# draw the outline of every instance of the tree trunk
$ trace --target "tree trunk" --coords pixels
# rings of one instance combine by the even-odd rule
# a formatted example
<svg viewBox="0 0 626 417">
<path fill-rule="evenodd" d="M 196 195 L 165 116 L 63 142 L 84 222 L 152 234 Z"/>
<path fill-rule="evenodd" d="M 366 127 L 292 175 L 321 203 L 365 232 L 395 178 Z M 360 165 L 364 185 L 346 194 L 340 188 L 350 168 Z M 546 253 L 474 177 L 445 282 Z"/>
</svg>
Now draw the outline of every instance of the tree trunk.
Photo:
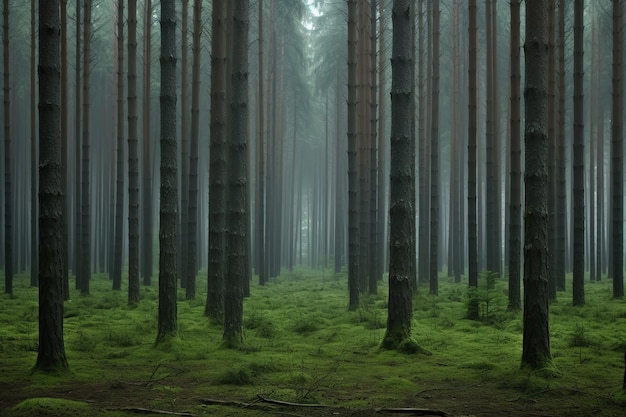
<svg viewBox="0 0 626 417">
<path fill-rule="evenodd" d="M 418 151 L 419 157 L 419 203 L 419 222 L 418 249 L 419 253 L 418 260 L 419 266 L 418 283 L 426 283 L 429 279 L 429 261 L 430 215 L 429 211 L 430 193 L 428 166 L 428 148 L 426 130 L 427 121 L 426 90 L 424 82 L 426 77 L 424 69 L 425 65 L 424 53 L 426 48 L 425 46 L 424 23 L 428 16 L 424 17 L 423 6 L 425 2 L 419 1 L 417 14 L 419 23 L 418 42 L 418 125 L 418 135 L 419 147 Z"/>
<path fill-rule="evenodd" d="M 189 173 L 188 128 L 187 124 L 188 116 L 188 99 L 187 86 L 188 82 L 187 55 L 188 42 L 187 38 L 188 34 L 188 0 L 180 0 L 181 8 L 181 69 L 180 84 L 181 98 L 180 105 L 181 113 L 180 117 L 181 123 L 181 162 L 180 183 L 181 185 L 179 218 L 178 259 L 178 272 L 181 287 L 186 289 L 186 281 L 188 277 L 187 271 L 189 250 L 188 245 L 188 202 L 189 192 L 188 177 Z"/>
<path fill-rule="evenodd" d="M 380 268 L 378 264 L 383 253 L 378 250 L 379 246 L 377 242 L 378 234 L 378 218 L 377 214 L 378 194 L 382 189 L 381 184 L 377 184 L 378 176 L 378 164 L 379 158 L 378 154 L 377 131 L 377 84 L 376 80 L 377 36 L 377 15 L 376 0 L 370 0 L 370 7 L 369 37 L 370 47 L 369 63 L 370 97 L 370 159 L 369 163 L 370 167 L 369 190 L 370 199 L 369 226 L 370 233 L 369 240 L 369 260 L 370 278 L 368 289 L 370 294 L 377 294 L 377 282 L 383 278 L 379 274 Z M 329 169 L 328 168 L 324 171 L 327 178 Z M 326 180 L 324 188 L 328 188 L 328 182 Z M 327 230 L 327 218 L 325 222 L 325 230 Z M 328 204 L 324 208 L 326 214 Z M 326 161 L 330 159 L 327 154 Z M 327 197 L 328 192 L 324 191 Z"/>
<path fill-rule="evenodd" d="M 622 2 L 618 0 L 613 0 L 613 49 L 612 84 L 611 151 L 612 158 L 611 163 L 612 212 L 613 276 L 613 297 L 618 298 L 624 297 L 623 271 L 623 142 L 623 40 L 623 32 Z"/>
<path fill-rule="evenodd" d="M 82 87 L 82 156 L 81 179 L 81 216 L 82 220 L 81 225 L 81 257 L 79 261 L 81 264 L 79 280 L 79 288 L 82 295 L 88 295 L 91 276 L 91 212 L 90 171 L 90 116 L 89 112 L 90 106 L 90 50 L 91 28 L 91 16 L 92 0 L 85 0 L 84 5 L 83 28 L 83 44 L 82 67 L 83 73 L 82 78 L 83 82 Z"/>
<path fill-rule="evenodd" d="M 62 193 L 60 157 L 61 140 L 60 135 L 60 62 L 59 49 L 60 39 L 59 0 L 39 0 L 39 136 L 40 140 L 39 173 L 40 178 L 39 189 L 40 212 L 39 217 L 39 240 L 40 245 L 39 258 L 39 345 L 37 358 L 35 370 L 59 372 L 68 369 L 63 340 L 63 278 L 61 197 Z"/>
<path fill-rule="evenodd" d="M 357 153 L 357 49 L 357 0 L 348 0 L 348 135 L 348 193 L 349 197 L 348 208 L 349 227 L 348 232 L 349 246 L 348 263 L 349 309 L 353 310 L 359 307 L 359 223 Z"/>
<path fill-rule="evenodd" d="M 386 72 L 385 68 L 387 64 L 385 53 L 385 7 L 383 1 L 379 1 L 379 40 L 378 53 L 379 57 L 378 66 L 378 152 L 378 161 L 377 214 L 378 218 L 377 223 L 377 243 L 378 247 L 377 251 L 380 258 L 377 262 L 378 269 L 376 274 L 381 280 L 386 269 L 387 252 L 388 248 L 385 225 L 386 225 L 386 201 L 387 197 L 386 190 L 386 151 L 387 135 L 385 127 L 386 109 Z M 340 229 L 336 228 L 336 234 Z M 337 204 L 340 199 L 336 198 Z M 337 158 L 340 158 L 337 152 Z"/>
<path fill-rule="evenodd" d="M 31 165 L 31 242 L 30 255 L 31 259 L 30 266 L 30 285 L 34 287 L 38 285 L 38 232 L 37 228 L 38 218 L 38 198 L 37 155 L 36 110 L 36 2 L 31 0 L 31 27 L 30 70 L 30 129 L 31 137 L 30 139 Z"/>
<path fill-rule="evenodd" d="M 5 246 L 4 250 L 5 254 L 5 263 L 4 267 L 5 283 L 5 293 L 9 294 L 13 294 L 13 268 L 14 264 L 13 253 L 13 203 L 12 190 L 11 167 L 12 152 L 11 151 L 11 134 L 10 101 L 9 48 L 9 0 L 3 0 L 3 88 L 4 118 L 4 166 L 5 174 L 4 178 L 5 184 L 4 193 L 5 213 Z"/>
<path fill-rule="evenodd" d="M 67 0 L 61 0 L 60 4 L 61 42 L 60 46 L 61 62 L 61 143 L 61 168 L 63 197 L 62 200 L 62 209 L 63 215 L 62 219 L 63 239 L 63 286 L 64 300 L 69 300 L 69 238 L 68 234 L 69 214 L 68 210 L 69 200 L 68 177 L 68 74 L 67 45 Z M 34 132 L 34 114 L 32 117 Z M 34 91 L 31 93 L 34 101 Z M 34 72 L 32 78 L 34 81 Z M 30 2 L 34 5 L 34 1 Z"/>
<path fill-rule="evenodd" d="M 141 272 L 144 285 L 150 285 L 151 281 L 153 264 L 153 250 L 152 246 L 153 238 L 153 208 L 152 187 L 151 130 L 151 44 L 152 22 L 152 0 L 145 0 L 144 21 L 144 44 L 142 120 L 143 124 L 142 133 L 143 152 L 142 153 L 142 204 L 141 243 L 140 255 L 141 261 Z"/>
<path fill-rule="evenodd" d="M 524 282 L 524 318 L 522 365 L 537 368 L 545 366 L 551 359 L 548 324 L 548 297 L 547 282 L 548 268 L 547 239 L 547 155 L 547 71 L 548 45 L 547 2 L 543 0 L 527 0 L 526 7 L 525 76 L 525 185 Z"/>
<path fill-rule="evenodd" d="M 210 150 L 209 223 L 209 251 L 208 255 L 207 298 L 205 308 L 205 314 L 212 320 L 219 323 L 223 322 L 224 309 L 225 241 L 225 209 L 226 153 L 225 149 L 227 114 L 226 100 L 227 36 L 227 5 L 222 2 L 218 2 L 213 5 L 212 17 L 211 80 Z"/>
<path fill-rule="evenodd" d="M 548 260 L 549 264 L 548 269 L 548 296 L 550 300 L 556 300 L 556 284 L 555 277 L 553 273 L 556 248 L 556 218 L 555 214 L 556 198 L 555 158 L 555 117 L 555 51 L 554 47 L 555 43 L 554 27 L 555 19 L 555 6 L 554 2 L 549 2 L 548 7 L 548 113 L 547 117 L 549 142 L 548 143 L 548 204 Z"/>
<path fill-rule="evenodd" d="M 176 9 L 174 0 L 161 0 L 161 54 L 160 59 L 161 73 L 160 116 L 160 126 L 161 132 L 160 143 L 161 147 L 160 170 L 160 219 L 159 242 L 159 296 L 157 344 L 164 341 L 177 333 L 177 215 L 178 198 L 177 175 L 176 110 Z"/>
<path fill-rule="evenodd" d="M 248 214 L 247 199 L 247 159 L 248 73 L 248 0 L 236 0 L 234 4 L 232 26 L 233 40 L 231 82 L 232 87 L 231 108 L 231 116 L 232 120 L 228 145 L 228 153 L 230 169 L 228 180 L 228 206 L 226 239 L 227 257 L 227 268 L 224 297 L 224 327 L 223 342 L 226 346 L 235 347 L 241 344 L 243 336 L 242 330 L 243 312 L 243 294 L 242 290 L 243 280 L 247 278 L 248 261 L 247 254 L 248 225 L 247 218 Z"/>
<path fill-rule="evenodd" d="M 265 238 L 265 143 L 264 139 L 265 129 L 264 123 L 265 121 L 264 110 L 265 104 L 263 91 L 264 89 L 264 63 L 263 63 L 264 51 L 263 0 L 258 0 L 258 29 L 259 33 L 258 66 L 259 70 L 258 81 L 257 114 L 257 155 L 256 166 L 257 170 L 256 177 L 255 229 L 255 235 L 256 267 L 259 278 L 259 285 L 264 285 L 267 280 L 266 255 L 264 242 Z"/>
<path fill-rule="evenodd" d="M 521 121 L 520 98 L 520 6 L 521 0 L 511 0 L 510 5 L 511 12 L 510 75 L 511 108 L 510 121 L 511 164 L 510 183 L 510 226 L 509 260 L 508 305 L 509 310 L 519 310 L 521 306 L 520 281 L 521 263 L 520 257 L 521 253 L 521 153 L 520 133 Z"/>
<path fill-rule="evenodd" d="M 128 304 L 138 303 L 140 298 L 139 257 L 139 169 L 138 164 L 137 87 L 137 41 L 136 37 L 137 19 L 137 0 L 128 0 L 128 126 L 128 165 L 129 191 L 128 236 L 129 242 L 128 247 L 129 255 L 128 278 Z"/>
<path fill-rule="evenodd" d="M 197 248 L 198 192 L 198 150 L 199 128 L 199 108 L 201 41 L 202 25 L 201 15 L 202 9 L 202 4 L 201 0 L 194 0 L 193 9 L 193 28 L 192 51 L 193 56 L 192 69 L 192 91 L 191 114 L 191 130 L 189 176 L 188 223 L 188 259 L 186 287 L 186 298 L 189 300 L 195 299 L 196 285 L 196 276 L 198 268 L 197 256 L 198 252 Z"/>
<path fill-rule="evenodd" d="M 563 2 L 559 2 L 559 21 L 558 25 L 559 37 L 559 67 L 558 71 L 559 83 L 558 113 L 557 164 L 557 224 L 556 228 L 557 238 L 557 244 L 555 266 L 554 272 L 557 290 L 561 291 L 565 290 L 565 242 L 567 219 L 566 201 L 565 144 L 565 22 L 565 6 Z"/>
<path fill-rule="evenodd" d="M 438 265 L 439 225 L 439 142 L 439 31 L 440 21 L 439 0 L 433 0 L 432 34 L 432 86 L 431 97 L 432 101 L 430 105 L 431 111 L 431 142 L 430 175 L 431 184 L 430 199 L 430 272 L 429 276 L 430 280 L 430 293 L 435 295 L 438 294 Z"/>
<path fill-rule="evenodd" d="M 583 28 L 584 0 L 575 0 L 574 7 L 574 87 L 573 144 L 573 194 L 572 198 L 574 227 L 573 244 L 574 251 L 573 264 L 573 304 L 579 306 L 585 305 L 584 289 L 585 256 L 585 229 L 584 168 L 584 121 L 583 102 L 584 98 L 583 87 L 584 68 L 583 55 Z"/>
<path fill-rule="evenodd" d="M 394 0 L 392 14 L 393 23 L 391 111 L 390 210 L 390 254 L 389 277 L 388 314 L 386 331 L 382 344 L 387 349 L 397 349 L 411 336 L 412 294 L 410 278 L 410 257 L 415 256 L 411 251 L 410 227 L 411 217 L 410 197 L 411 189 L 410 185 L 414 170 L 415 161 L 411 157 L 411 128 L 413 91 L 410 78 L 412 62 L 411 44 L 405 40 L 410 39 L 413 24 L 410 9 L 414 6 L 413 2 L 406 0 Z"/>
<path fill-rule="evenodd" d="M 75 225 L 74 230 L 74 262 L 75 288 L 79 289 L 80 285 L 82 262 L 81 263 L 83 249 L 81 244 L 82 232 L 82 211 L 81 207 L 82 203 L 81 188 L 81 138 L 79 132 L 81 132 L 81 96 L 81 75 L 82 71 L 81 58 L 82 54 L 81 45 L 81 12 L 82 4 L 81 0 L 76 0 L 76 21 L 75 52 L 76 56 L 75 67 L 75 127 L 74 131 L 75 143 L 75 154 L 74 191 L 75 195 L 74 200 L 75 207 L 74 212 Z"/>
<path fill-rule="evenodd" d="M 478 287 L 478 250 L 477 227 L 477 160 L 476 156 L 477 122 L 477 32 L 477 11 L 476 0 L 469 0 L 469 112 L 468 145 L 468 237 L 469 287 Z"/>
<path fill-rule="evenodd" d="M 124 205 L 124 141 L 124 84 L 123 80 L 124 64 L 124 0 L 118 0 L 117 5 L 117 39 L 116 43 L 117 53 L 117 142 L 116 169 L 116 195 L 114 243 L 113 280 L 113 290 L 121 290 L 122 270 L 123 256 L 122 249 L 123 245 Z"/>
</svg>

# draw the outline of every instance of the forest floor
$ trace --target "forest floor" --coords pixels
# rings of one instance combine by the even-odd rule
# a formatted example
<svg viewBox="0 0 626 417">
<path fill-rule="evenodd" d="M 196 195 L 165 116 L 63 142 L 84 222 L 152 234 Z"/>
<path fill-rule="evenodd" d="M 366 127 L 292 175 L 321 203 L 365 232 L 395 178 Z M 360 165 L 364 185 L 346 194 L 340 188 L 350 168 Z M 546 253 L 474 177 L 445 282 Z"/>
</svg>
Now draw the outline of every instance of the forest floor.
<svg viewBox="0 0 626 417">
<path fill-rule="evenodd" d="M 626 394 L 621 390 L 626 344 L 626 301 L 611 299 L 611 280 L 586 284 L 587 306 L 573 308 L 570 293 L 562 292 L 551 306 L 550 327 L 553 367 L 540 371 L 520 370 L 522 315 L 506 311 L 506 279 L 498 279 L 490 289 L 483 276 L 479 292 L 480 320 L 465 319 L 469 295 L 464 285 L 442 276 L 439 296 L 429 296 L 427 287 L 420 287 L 414 299 L 413 335 L 416 341 L 432 355 L 408 355 L 379 349 L 386 321 L 386 285 L 381 283 L 378 296 L 363 296 L 358 311 L 347 311 L 346 275 L 304 269 L 282 275 L 262 288 L 254 284 L 244 306 L 245 339 L 242 349 L 231 350 L 220 348 L 221 327 L 203 317 L 204 292 L 200 290 L 195 301 L 186 301 L 182 290 L 178 302 L 179 337 L 155 347 L 157 304 L 156 285 L 142 288 L 142 302 L 131 308 L 125 302 L 126 292 L 111 292 L 108 277 L 94 276 L 90 297 L 73 294 L 65 309 L 65 343 L 71 373 L 56 376 L 31 373 L 37 350 L 37 290 L 29 287 L 26 275 L 16 278 L 14 296 L 0 295 L 0 416 L 28 417 L 33 416 L 126 417 L 142 415 L 217 416 L 376 416 L 409 415 L 488 416 L 626 416 Z M 199 279 L 198 288 L 206 288 L 206 280 Z"/>
</svg>

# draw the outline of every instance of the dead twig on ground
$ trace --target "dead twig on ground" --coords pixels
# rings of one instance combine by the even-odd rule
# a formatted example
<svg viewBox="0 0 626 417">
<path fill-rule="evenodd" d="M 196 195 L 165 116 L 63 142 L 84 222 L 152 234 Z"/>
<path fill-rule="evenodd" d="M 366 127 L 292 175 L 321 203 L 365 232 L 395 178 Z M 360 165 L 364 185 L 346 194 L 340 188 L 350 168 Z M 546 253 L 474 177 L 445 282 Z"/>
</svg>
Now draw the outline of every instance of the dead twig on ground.
<svg viewBox="0 0 626 417">
<path fill-rule="evenodd" d="M 190 413 L 182 412 L 172 412 L 163 410 L 142 408 L 138 407 L 125 407 L 121 408 L 110 408 L 110 410 L 121 411 L 142 414 L 151 414 L 166 415 L 182 417 L 195 417 L 195 415 Z"/>
<path fill-rule="evenodd" d="M 384 408 L 376 409 L 374 413 L 392 413 L 407 414 L 411 414 L 415 416 L 433 416 L 448 417 L 448 413 L 438 410 L 418 408 L 404 407 L 402 408 Z"/>
</svg>

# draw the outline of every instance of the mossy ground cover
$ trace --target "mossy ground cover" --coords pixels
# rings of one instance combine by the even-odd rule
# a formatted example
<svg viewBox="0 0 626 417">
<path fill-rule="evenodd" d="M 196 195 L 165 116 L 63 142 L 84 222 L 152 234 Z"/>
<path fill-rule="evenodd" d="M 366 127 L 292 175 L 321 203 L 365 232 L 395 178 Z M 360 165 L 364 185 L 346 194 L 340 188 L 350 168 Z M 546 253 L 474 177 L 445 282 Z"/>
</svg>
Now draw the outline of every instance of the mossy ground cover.
<svg viewBox="0 0 626 417">
<path fill-rule="evenodd" d="M 413 407 L 445 410 L 451 415 L 626 415 L 626 398 L 621 390 L 626 346 L 626 301 L 612 299 L 610 280 L 586 284 L 587 306 L 571 307 L 571 296 L 563 292 L 550 307 L 550 331 L 553 360 L 551 368 L 539 371 L 520 370 L 522 335 L 522 313 L 506 311 L 506 279 L 499 279 L 489 285 L 483 276 L 479 292 L 467 294 L 466 283 L 456 284 L 442 276 L 439 296 L 428 295 L 428 287 L 420 287 L 414 299 L 413 338 L 428 354 L 409 355 L 380 349 L 386 322 L 386 285 L 380 285 L 379 296 L 363 296 L 360 310 L 347 311 L 346 275 L 326 271 L 301 269 L 294 272 L 286 272 L 263 287 L 253 284 L 251 297 L 244 302 L 244 345 L 238 351 L 219 348 L 223 329 L 203 316 L 206 282 L 200 274 L 197 300 L 184 301 L 184 289 L 178 295 L 179 336 L 160 346 L 154 346 L 157 329 L 157 285 L 141 288 L 142 301 L 136 306 L 127 306 L 125 291 L 111 292 L 111 282 L 105 276 L 94 276 L 90 296 L 83 297 L 74 291 L 65 306 L 65 345 L 72 373 L 61 376 L 31 374 L 37 351 L 37 289 L 28 287 L 27 276 L 17 276 L 13 296 L 0 295 L 0 416 L 72 415 L 119 416 L 137 415 L 127 408 L 141 408 L 206 415 L 279 415 L 280 411 L 300 415 L 363 415 L 384 407 Z M 328 405 L 334 408 L 289 408 L 258 403 L 258 395 L 291 402 Z M 478 298 L 479 320 L 466 319 L 471 297 Z M 204 404 L 208 398 L 234 402 L 229 405 Z M 253 404 L 247 408 L 238 407 L 235 402 Z"/>
</svg>

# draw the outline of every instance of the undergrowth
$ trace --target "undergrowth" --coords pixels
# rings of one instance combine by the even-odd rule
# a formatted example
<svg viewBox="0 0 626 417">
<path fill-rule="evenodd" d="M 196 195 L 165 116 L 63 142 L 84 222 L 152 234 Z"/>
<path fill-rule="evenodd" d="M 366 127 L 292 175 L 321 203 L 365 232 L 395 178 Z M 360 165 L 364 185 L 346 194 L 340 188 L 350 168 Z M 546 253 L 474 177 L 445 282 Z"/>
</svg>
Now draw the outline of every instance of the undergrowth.
<svg viewBox="0 0 626 417">
<path fill-rule="evenodd" d="M 141 288 L 142 301 L 133 307 L 126 304 L 126 291 L 113 292 L 107 276 L 94 275 L 90 296 L 82 297 L 74 290 L 65 306 L 65 344 L 72 375 L 55 379 L 30 372 L 37 355 L 37 289 L 28 287 L 29 276 L 19 274 L 15 279 L 14 296 L 0 295 L 0 383 L 24 385 L 34 395 L 43 387 L 56 387 L 64 384 L 125 381 L 171 387 L 167 394 L 175 398 L 180 394 L 175 388 L 182 379 L 195 381 L 186 396 L 225 398 L 253 398 L 260 393 L 269 393 L 279 400 L 316 403 L 338 403 L 346 406 L 386 404 L 433 386 L 470 386 L 488 380 L 501 390 L 511 390 L 526 395 L 560 387 L 573 387 L 620 399 L 624 366 L 624 352 L 626 345 L 626 305 L 623 300 L 612 300 L 609 280 L 586 284 L 587 306 L 573 308 L 570 294 L 560 293 L 550 307 L 550 336 L 555 373 L 533 373 L 520 369 L 522 338 L 522 313 L 506 311 L 506 279 L 484 275 L 475 294 L 467 291 L 467 283 L 455 284 L 452 278 L 441 277 L 439 295 L 430 295 L 427 287 L 419 287 L 413 299 L 412 342 L 432 355 L 412 355 L 380 349 L 385 330 L 387 313 L 386 285 L 380 284 L 378 296 L 362 296 L 360 309 L 348 311 L 345 275 L 301 268 L 271 280 L 265 286 L 251 285 L 252 295 L 244 301 L 244 333 L 242 345 L 235 349 L 221 349 L 222 328 L 203 316 L 206 281 L 199 277 L 197 300 L 187 301 L 181 288 L 178 299 L 179 335 L 164 346 L 154 347 L 157 325 L 157 285 Z M 475 303 L 475 320 L 468 319 L 468 303 Z"/>
</svg>

